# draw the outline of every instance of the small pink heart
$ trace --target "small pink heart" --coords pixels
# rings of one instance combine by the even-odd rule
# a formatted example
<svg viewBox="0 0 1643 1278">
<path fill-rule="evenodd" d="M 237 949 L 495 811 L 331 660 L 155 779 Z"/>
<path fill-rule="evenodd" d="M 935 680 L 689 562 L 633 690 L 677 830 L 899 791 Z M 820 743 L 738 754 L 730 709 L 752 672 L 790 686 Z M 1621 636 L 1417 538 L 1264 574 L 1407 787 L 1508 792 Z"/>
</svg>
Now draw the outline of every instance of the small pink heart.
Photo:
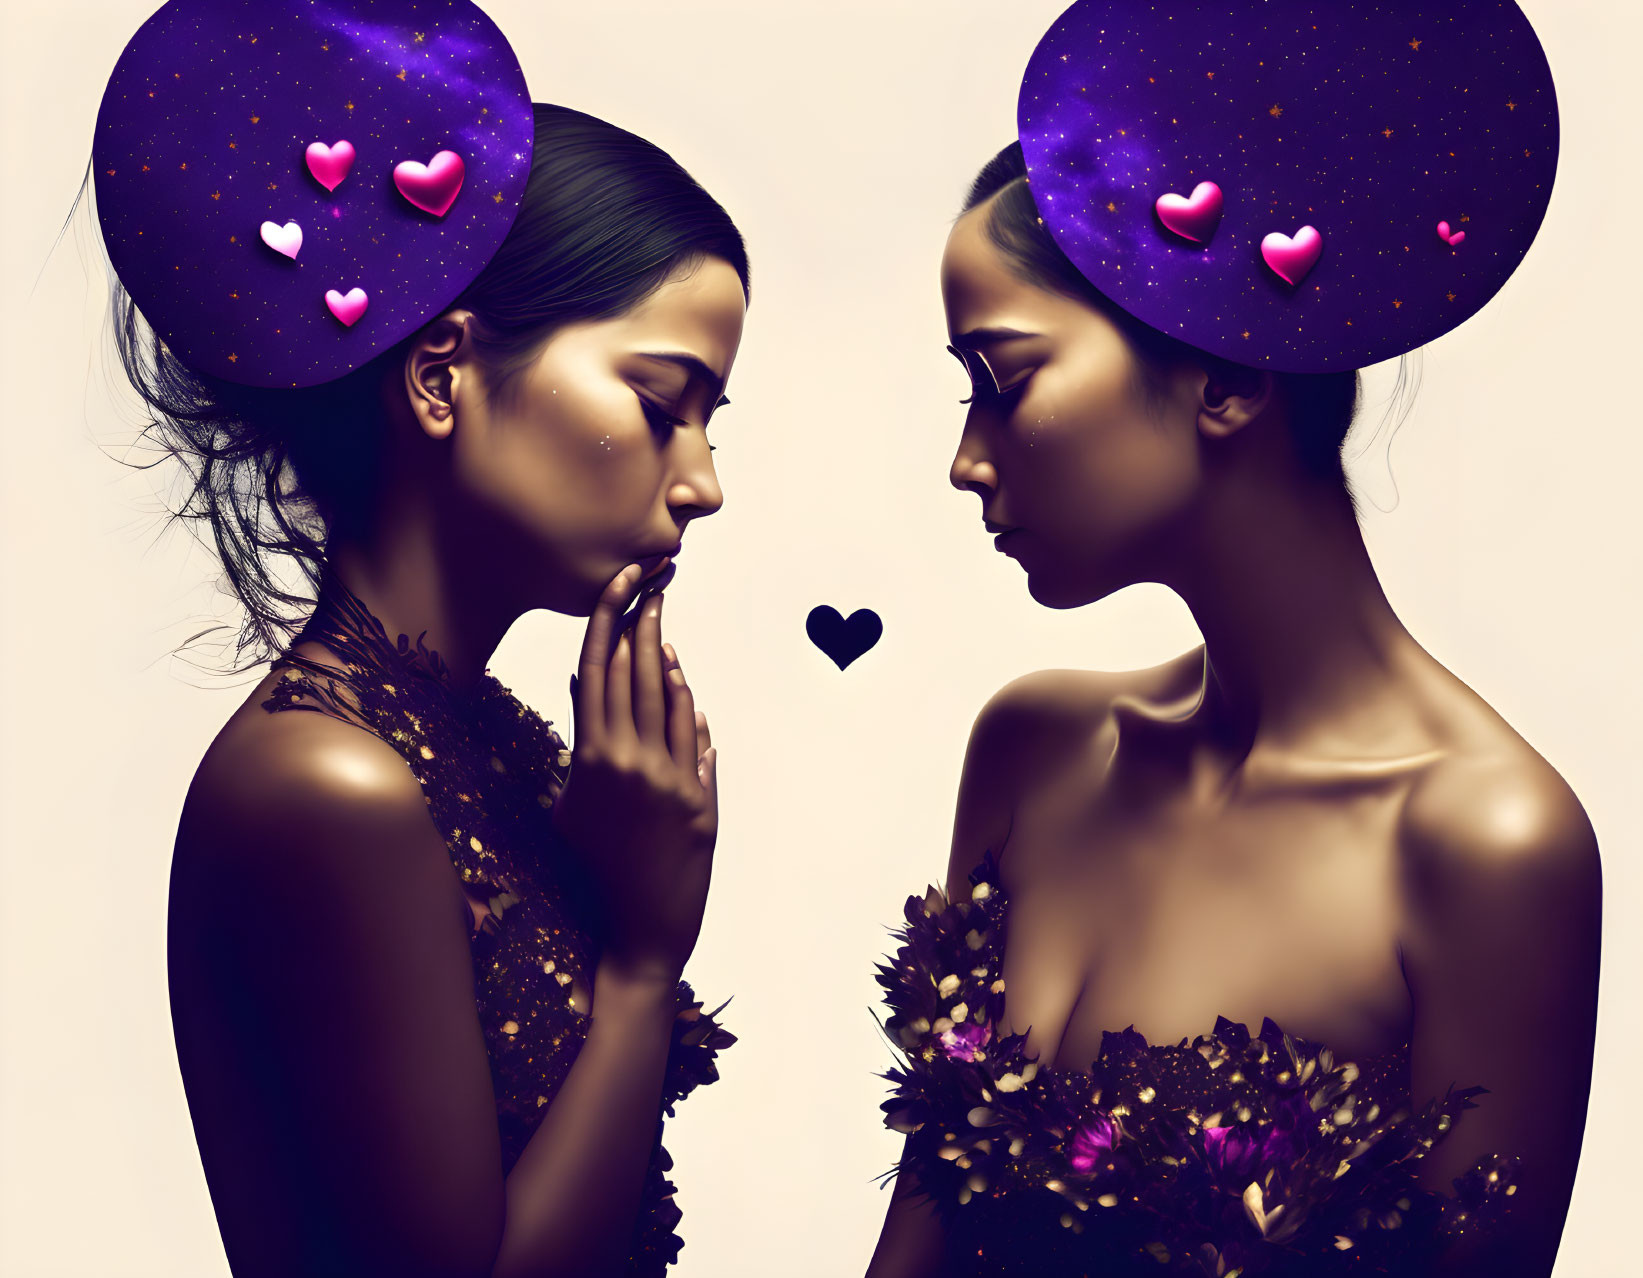
<svg viewBox="0 0 1643 1278">
<path fill-rule="evenodd" d="M 1202 243 L 1210 239 L 1222 215 L 1225 200 L 1221 189 L 1214 181 L 1203 181 L 1196 186 L 1190 198 L 1172 192 L 1159 196 L 1154 206 L 1159 219 L 1168 230 L 1190 241 Z"/>
<path fill-rule="evenodd" d="M 356 155 L 355 149 L 349 141 L 342 140 L 331 146 L 318 142 L 311 143 L 306 150 L 306 161 L 311 174 L 329 191 L 333 191 L 348 175 Z"/>
<path fill-rule="evenodd" d="M 352 326 L 364 313 L 368 304 L 368 298 L 364 289 L 356 286 L 345 296 L 333 288 L 325 293 L 326 304 L 332 314 L 346 326 Z"/>
<path fill-rule="evenodd" d="M 442 150 L 426 165 L 413 161 L 402 161 L 394 167 L 394 181 L 401 194 L 414 205 L 436 216 L 443 216 L 454 201 L 463 183 L 465 168 L 462 158 L 452 150 Z"/>
<path fill-rule="evenodd" d="M 1298 286 L 1320 258 L 1324 242 L 1319 231 L 1309 224 L 1300 228 L 1293 238 L 1277 232 L 1268 234 L 1262 241 L 1261 250 L 1265 262 L 1280 277 L 1293 286 Z"/>
<path fill-rule="evenodd" d="M 1451 224 L 1445 220 L 1438 223 L 1437 230 L 1439 236 L 1452 246 L 1457 246 L 1466 240 L 1465 231 L 1451 233 Z"/>
<path fill-rule="evenodd" d="M 289 221 L 282 226 L 271 221 L 263 221 L 260 230 L 262 240 L 276 251 L 292 259 L 297 257 L 303 238 L 301 228 L 297 222 Z"/>
</svg>

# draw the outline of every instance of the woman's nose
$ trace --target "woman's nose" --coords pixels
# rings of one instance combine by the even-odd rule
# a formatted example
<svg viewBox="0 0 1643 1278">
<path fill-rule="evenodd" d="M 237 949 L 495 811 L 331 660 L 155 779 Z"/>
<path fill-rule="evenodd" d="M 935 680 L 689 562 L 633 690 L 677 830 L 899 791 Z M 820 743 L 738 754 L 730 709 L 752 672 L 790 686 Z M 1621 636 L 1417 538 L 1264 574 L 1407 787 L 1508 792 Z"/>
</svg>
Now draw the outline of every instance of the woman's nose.
<svg viewBox="0 0 1643 1278">
<path fill-rule="evenodd" d="M 959 490 L 975 492 L 985 498 L 997 489 L 998 483 L 997 472 L 993 465 L 970 440 L 966 439 L 960 445 L 950 469 L 950 483 Z"/>
<path fill-rule="evenodd" d="M 676 437 L 675 451 L 681 460 L 667 494 L 667 503 L 677 519 L 691 519 L 713 514 L 722 507 L 724 499 L 711 458 L 711 450 L 703 433 L 693 432 L 694 438 L 686 439 Z"/>
</svg>

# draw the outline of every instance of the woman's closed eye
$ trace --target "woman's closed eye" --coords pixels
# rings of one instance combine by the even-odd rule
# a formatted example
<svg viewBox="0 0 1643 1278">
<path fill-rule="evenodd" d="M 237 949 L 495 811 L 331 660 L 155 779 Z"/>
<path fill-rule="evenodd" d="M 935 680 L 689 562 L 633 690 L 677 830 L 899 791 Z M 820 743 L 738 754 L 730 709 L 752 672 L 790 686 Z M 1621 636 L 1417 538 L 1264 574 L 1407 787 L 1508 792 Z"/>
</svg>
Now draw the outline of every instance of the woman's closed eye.
<svg viewBox="0 0 1643 1278">
<path fill-rule="evenodd" d="M 971 397 L 958 401 L 962 404 L 1008 399 L 1021 391 L 1030 377 L 1030 372 L 1019 377 L 1009 386 L 1001 387 L 989 363 L 979 351 L 949 345 L 947 349 L 965 368 L 971 379 L 972 391 Z"/>
<path fill-rule="evenodd" d="M 644 396 L 636 393 L 647 421 L 660 438 L 666 438 L 674 429 L 690 425 L 686 420 L 670 413 Z M 717 450 L 711 443 L 709 447 L 710 452 Z"/>
</svg>

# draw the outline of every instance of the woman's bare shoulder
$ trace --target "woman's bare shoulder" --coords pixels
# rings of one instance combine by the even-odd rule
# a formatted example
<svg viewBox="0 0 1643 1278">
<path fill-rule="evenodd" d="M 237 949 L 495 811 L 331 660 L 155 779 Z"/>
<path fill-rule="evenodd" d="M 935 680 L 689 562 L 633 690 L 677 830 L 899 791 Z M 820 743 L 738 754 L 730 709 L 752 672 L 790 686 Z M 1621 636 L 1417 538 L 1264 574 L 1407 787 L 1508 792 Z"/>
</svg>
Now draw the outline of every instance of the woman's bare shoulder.
<svg viewBox="0 0 1643 1278">
<path fill-rule="evenodd" d="M 261 682 L 212 742 L 194 775 L 180 821 L 174 864 L 177 872 L 314 874 L 335 875 L 353 871 L 369 876 L 372 858 L 419 845 L 447 856 L 428 815 L 421 787 L 400 755 L 370 731 L 323 713 L 298 709 L 272 713 L 262 708 L 277 675 Z"/>
<path fill-rule="evenodd" d="M 1023 747 L 1059 750 L 1069 733 L 1080 734 L 1097 729 L 1109 716 L 1115 704 L 1122 701 L 1164 705 L 1192 693 L 1202 684 L 1203 655 L 1201 647 L 1155 667 L 1121 672 L 1057 669 L 1037 671 L 1015 679 L 992 696 L 978 714 L 971 741 L 984 754 L 1018 754 Z"/>
<path fill-rule="evenodd" d="M 1191 694 L 1202 683 L 1203 649 L 1197 649 L 1156 667 L 1125 672 L 1049 669 L 1018 677 L 995 693 L 980 710 L 970 735 L 961 778 L 947 882 L 961 885 L 987 849 L 1002 854 L 1018 803 L 1036 787 L 1048 784 L 1064 768 L 1081 764 L 1109 726 L 1114 706 L 1125 702 L 1161 706 Z"/>
<path fill-rule="evenodd" d="M 1569 893 L 1596 892 L 1599 876 L 1597 841 L 1591 822 L 1572 788 L 1550 763 L 1502 723 L 1500 732 L 1471 737 L 1467 748 L 1447 750 L 1420 774 L 1403 805 L 1398 842 L 1416 899 L 1447 914 L 1459 895 L 1485 893 L 1494 888 L 1534 895 L 1558 887 Z"/>
<path fill-rule="evenodd" d="M 1596 868 L 1596 839 L 1586 812 L 1566 779 L 1478 694 L 1444 669 L 1441 680 L 1430 686 L 1426 716 L 1439 742 L 1434 761 L 1421 770 L 1404 803 L 1399 840 L 1413 870 L 1430 874 L 1524 872 L 1536 865 L 1549 872 L 1555 866 L 1577 875 Z"/>
<path fill-rule="evenodd" d="M 1420 771 L 1403 802 L 1396 841 L 1407 909 L 1404 943 L 1411 964 L 1440 972 L 1457 966 L 1457 954 L 1492 955 L 1498 968 L 1533 957 L 1544 973 L 1561 972 L 1572 983 L 1581 978 L 1562 966 L 1580 959 L 1584 951 L 1567 943 L 1570 937 L 1594 937 L 1601 925 L 1601 868 L 1595 831 L 1579 799 L 1561 774 L 1475 693 L 1457 682 L 1449 694 L 1431 703 L 1440 741 L 1435 760 Z"/>
</svg>

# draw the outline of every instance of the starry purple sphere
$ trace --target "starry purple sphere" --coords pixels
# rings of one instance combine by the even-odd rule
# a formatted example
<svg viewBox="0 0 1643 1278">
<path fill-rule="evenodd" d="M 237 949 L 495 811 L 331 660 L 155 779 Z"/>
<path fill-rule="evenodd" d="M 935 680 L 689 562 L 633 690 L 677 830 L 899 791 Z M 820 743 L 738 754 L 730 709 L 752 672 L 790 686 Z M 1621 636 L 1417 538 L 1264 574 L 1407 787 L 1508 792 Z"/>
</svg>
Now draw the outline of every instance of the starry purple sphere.
<svg viewBox="0 0 1643 1278">
<path fill-rule="evenodd" d="M 175 353 L 202 373 L 261 387 L 303 387 L 341 378 L 436 316 L 480 274 L 514 224 L 531 167 L 535 131 L 531 97 L 516 56 L 494 22 L 467 0 L 174 0 L 153 15 L 126 45 L 108 82 L 97 119 L 92 158 L 98 218 L 112 265 L 145 320 Z M 322 153 L 311 169 L 307 149 L 316 142 L 333 153 L 329 168 Z M 419 185 L 417 170 L 394 172 L 404 162 L 429 168 Z M 353 163 L 344 165 L 339 142 L 352 144 Z M 454 185 L 456 195 L 442 214 L 436 211 Z"/>
<path fill-rule="evenodd" d="M 1024 74 L 1017 125 L 1036 205 L 1058 245 L 1094 286 L 1147 325 L 1223 358 L 1276 371 L 1320 373 L 1360 368 L 1411 351 L 1456 327 L 1494 296 L 1521 261 L 1540 227 L 1553 188 L 1559 145 L 1558 108 L 1550 68 L 1528 19 L 1512 0 L 1362 3 L 1357 0 L 1208 0 L 1204 3 L 1077 0 L 1040 41 Z M 1219 186 L 1223 212 L 1213 219 L 1213 191 L 1184 209 L 1203 182 Z"/>
</svg>

